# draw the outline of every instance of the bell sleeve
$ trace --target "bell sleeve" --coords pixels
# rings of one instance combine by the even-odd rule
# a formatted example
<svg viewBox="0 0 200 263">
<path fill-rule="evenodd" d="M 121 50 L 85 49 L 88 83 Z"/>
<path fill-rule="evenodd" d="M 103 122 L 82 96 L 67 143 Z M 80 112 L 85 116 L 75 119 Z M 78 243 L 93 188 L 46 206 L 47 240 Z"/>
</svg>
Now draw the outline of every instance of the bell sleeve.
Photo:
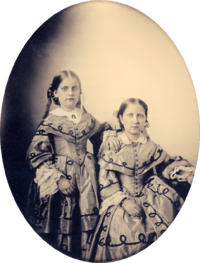
<svg viewBox="0 0 200 263">
<path fill-rule="evenodd" d="M 110 206 L 117 205 L 119 205 L 123 199 L 127 197 L 127 195 L 122 192 L 121 189 L 120 184 L 118 179 L 117 174 L 115 171 L 103 169 L 100 169 L 99 176 L 99 182 L 100 196 L 102 203 L 101 202 L 100 213 L 99 211 L 100 214 L 104 211 Z"/>
<path fill-rule="evenodd" d="M 66 177 L 54 166 L 56 165 L 51 162 L 53 161 L 46 161 L 36 169 L 36 176 L 34 180 L 34 182 L 38 185 L 39 189 L 40 198 L 48 197 L 49 196 L 54 194 L 59 191 L 58 185 L 57 184 L 58 180 L 62 177 Z"/>
<path fill-rule="evenodd" d="M 54 153 L 53 147 L 51 142 L 51 138 L 49 134 L 39 126 L 33 138 L 29 147 L 26 155 L 26 159 L 29 165 L 30 169 L 32 169 L 36 168 L 44 162 L 53 159 Z"/>
<path fill-rule="evenodd" d="M 163 150 L 160 146 L 155 144 L 151 141 L 146 145 L 147 151 L 147 160 L 144 161 L 142 167 L 139 169 L 144 170 L 141 172 L 145 173 L 151 169 L 153 168 L 154 174 L 155 174 L 164 178 L 168 180 L 173 181 L 178 180 L 176 181 L 181 182 L 188 181 L 188 176 L 194 176 L 194 173 L 195 169 L 188 161 L 184 159 L 180 156 L 176 156 L 172 157 Z"/>
<path fill-rule="evenodd" d="M 194 176 L 195 168 L 187 161 L 189 160 L 184 159 L 180 156 L 176 156 L 172 157 L 165 152 L 159 145 L 156 145 L 155 153 L 154 153 L 153 157 L 151 157 L 154 161 L 154 165 L 156 165 L 156 170 L 160 172 L 157 172 L 162 175 L 165 178 L 169 180 L 177 180 L 178 182 L 182 182 L 187 181 L 188 177 L 190 176 Z"/>
<path fill-rule="evenodd" d="M 30 169 L 35 169 L 36 171 L 36 176 L 34 180 L 34 181 L 37 185 L 39 189 L 40 198 L 51 195 L 55 194 L 59 189 L 57 185 L 57 181 L 59 180 L 61 176 L 64 176 L 55 166 L 53 159 L 54 159 L 54 152 L 49 133 L 48 135 L 45 130 L 43 130 L 39 127 L 34 137 L 33 138 L 26 155 L 26 159 L 29 165 Z"/>
<path fill-rule="evenodd" d="M 103 149 L 103 144 L 102 143 L 102 147 L 99 153 L 99 163 L 100 167 L 99 178 L 99 188 L 101 201 L 100 214 L 104 211 L 110 206 L 120 205 L 121 201 L 126 198 L 128 197 L 122 190 L 119 178 L 119 174 L 122 173 L 131 173 L 129 169 L 128 169 L 123 165 L 123 161 L 120 156 L 112 151 L 107 149 Z"/>
</svg>

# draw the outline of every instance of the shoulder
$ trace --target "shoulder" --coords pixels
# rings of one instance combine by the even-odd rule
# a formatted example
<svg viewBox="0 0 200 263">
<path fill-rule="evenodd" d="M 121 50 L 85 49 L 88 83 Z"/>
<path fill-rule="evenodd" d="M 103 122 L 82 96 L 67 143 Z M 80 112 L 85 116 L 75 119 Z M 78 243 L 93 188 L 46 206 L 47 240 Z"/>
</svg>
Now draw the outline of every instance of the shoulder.
<svg viewBox="0 0 200 263">
<path fill-rule="evenodd" d="M 89 113 L 85 111 L 83 111 L 82 114 L 83 117 L 86 118 L 92 118 L 93 117 L 92 114 Z"/>
<path fill-rule="evenodd" d="M 149 139 L 147 142 L 147 144 L 148 146 L 153 148 L 157 151 L 163 151 L 163 149 L 160 145 Z"/>
<path fill-rule="evenodd" d="M 82 117 L 80 122 L 83 123 L 85 124 L 83 125 L 87 125 L 89 126 L 91 130 L 95 127 L 97 127 L 101 126 L 100 122 L 95 119 L 93 115 L 89 113 L 84 111 L 82 114 Z"/>
<path fill-rule="evenodd" d="M 93 115 L 87 112 L 83 111 L 82 116 L 83 120 L 94 120 L 96 119 L 92 116 Z"/>
<path fill-rule="evenodd" d="M 65 125 L 64 126 L 68 125 L 69 120 L 68 119 L 67 117 L 63 116 L 57 116 L 53 114 L 49 114 L 44 120 L 43 119 L 40 125 L 44 127 L 42 128 L 49 127 L 55 127 L 53 128 L 61 126 Z"/>
<path fill-rule="evenodd" d="M 61 124 L 59 123 L 64 122 L 68 121 L 68 118 L 65 116 L 58 116 L 53 114 L 49 114 L 41 123 L 42 124 L 48 125 L 49 124 L 53 124 L 57 125 L 55 124 Z"/>
<path fill-rule="evenodd" d="M 158 153 L 163 151 L 163 150 L 159 144 L 157 144 L 149 138 L 147 138 L 147 140 L 145 144 L 141 144 L 140 149 L 141 152 L 145 154 L 146 153 L 148 153 L 148 155 L 153 155 L 157 153 L 158 151 Z"/>
<path fill-rule="evenodd" d="M 149 147 L 161 147 L 149 138 L 147 138 L 146 146 L 147 145 Z"/>
<path fill-rule="evenodd" d="M 73 129 L 73 124 L 71 121 L 70 122 L 66 116 L 58 116 L 51 114 L 50 114 L 44 119 L 43 119 L 38 128 L 37 131 L 41 133 L 43 130 L 43 135 L 44 133 L 49 134 L 60 135 L 61 133 L 66 135 L 71 134 L 71 130 Z"/>
<path fill-rule="evenodd" d="M 122 173 L 130 175 L 132 175 L 132 174 L 134 170 L 134 166 L 133 157 L 132 153 L 129 147 L 126 147 L 126 150 L 125 148 L 121 149 L 118 153 L 116 153 L 111 150 L 109 150 L 105 148 L 104 149 L 99 155 L 99 164 L 101 169 L 116 171 Z"/>
</svg>

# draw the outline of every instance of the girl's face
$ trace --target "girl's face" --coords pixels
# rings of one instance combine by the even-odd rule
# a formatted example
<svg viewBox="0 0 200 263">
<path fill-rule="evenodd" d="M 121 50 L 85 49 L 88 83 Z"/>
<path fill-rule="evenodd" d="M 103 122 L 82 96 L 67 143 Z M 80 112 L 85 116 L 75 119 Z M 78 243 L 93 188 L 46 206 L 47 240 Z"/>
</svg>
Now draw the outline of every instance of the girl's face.
<svg viewBox="0 0 200 263">
<path fill-rule="evenodd" d="M 138 103 L 130 103 L 125 110 L 123 114 L 119 116 L 122 124 L 123 124 L 125 131 L 125 133 L 132 135 L 140 136 L 141 131 L 143 131 L 145 124 L 145 123 L 147 119 L 145 113 L 145 109 Z"/>
<path fill-rule="evenodd" d="M 75 108 L 80 96 L 80 88 L 78 82 L 75 78 L 70 77 L 63 80 L 56 91 L 54 91 L 54 96 L 58 98 L 62 109 L 66 110 L 67 111 L 71 111 Z"/>
</svg>

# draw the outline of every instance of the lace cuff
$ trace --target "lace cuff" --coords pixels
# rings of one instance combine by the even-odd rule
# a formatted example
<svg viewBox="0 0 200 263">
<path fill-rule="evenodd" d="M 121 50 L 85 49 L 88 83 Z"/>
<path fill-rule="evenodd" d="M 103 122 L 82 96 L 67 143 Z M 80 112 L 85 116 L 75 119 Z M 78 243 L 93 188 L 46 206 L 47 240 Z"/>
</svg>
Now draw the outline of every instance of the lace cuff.
<svg viewBox="0 0 200 263">
<path fill-rule="evenodd" d="M 120 191 L 119 191 L 115 193 L 111 196 L 104 200 L 101 204 L 101 205 L 100 209 L 99 214 L 103 214 L 101 213 L 103 212 L 110 206 L 115 205 L 119 205 L 123 199 L 128 197 L 127 195 Z"/>
<path fill-rule="evenodd" d="M 54 166 L 56 165 L 52 164 L 52 161 L 46 161 L 48 162 L 44 162 L 36 171 L 36 177 L 34 180 L 36 184 L 37 184 L 39 188 L 40 198 L 44 198 L 43 197 L 55 194 L 59 189 L 57 185 L 57 181 L 59 180 L 61 176 L 65 176 Z"/>
<path fill-rule="evenodd" d="M 179 167 L 175 167 L 173 171 L 170 172 L 170 179 L 176 179 L 180 182 L 187 181 L 187 177 L 189 176 L 193 176 L 195 171 L 195 168 L 193 167 L 177 166 Z"/>
</svg>

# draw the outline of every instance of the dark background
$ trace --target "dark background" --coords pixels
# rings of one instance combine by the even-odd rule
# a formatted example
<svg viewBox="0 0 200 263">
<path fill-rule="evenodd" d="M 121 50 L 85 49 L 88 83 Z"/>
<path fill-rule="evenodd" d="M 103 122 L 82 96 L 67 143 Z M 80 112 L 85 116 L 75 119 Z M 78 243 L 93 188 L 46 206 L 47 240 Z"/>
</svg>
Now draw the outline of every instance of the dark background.
<svg viewBox="0 0 200 263">
<path fill-rule="evenodd" d="M 132 1 L 124 0 L 125 3 L 132 5 L 146 13 L 156 21 L 167 32 L 177 45 L 185 59 L 192 75 L 199 96 L 200 92 L 199 87 L 200 82 L 199 71 L 200 52 L 199 50 L 200 42 L 199 23 L 200 25 L 199 10 L 200 5 L 198 0 L 176 0 L 172 1 L 154 0 Z M 6 3 L 0 3 L 1 17 L 0 15 L 1 37 L 0 61 L 1 65 L 1 93 L 3 97 L 3 91 L 11 68 L 17 55 L 26 41 L 37 28 L 49 17 L 59 10 L 73 3 L 73 1 L 51 1 L 39 0 L 31 1 L 13 0 Z M 2 167 L 1 170 L 1 189 L 0 193 L 1 211 L 1 253 L 0 257 L 3 262 L 19 261 L 24 262 L 53 262 L 57 261 L 62 262 L 74 262 L 66 256 L 59 254 L 44 243 L 31 229 L 26 223 L 16 206 L 9 191 Z M 198 224 L 199 220 L 199 180 L 200 173 L 197 169 L 197 174 L 188 199 L 180 215 L 164 236 L 149 249 L 134 257 L 128 260 L 128 262 L 142 262 L 146 261 L 155 262 L 163 262 L 176 261 L 185 263 L 191 260 L 198 260 L 199 256 L 198 249 L 200 229 Z M 23 180 L 19 180 L 24 177 L 21 173 L 14 177 L 10 177 L 10 185 L 17 187 L 19 183 L 24 185 L 24 195 L 26 195 L 26 186 L 30 179 L 29 175 Z M 18 140 L 20 140 L 21 134 L 25 132 L 28 136 L 33 137 L 29 132 L 31 128 L 27 117 L 24 124 L 27 129 L 19 130 L 16 135 Z M 24 206 L 25 201 L 22 194 L 15 197 L 20 208 Z M 30 137 L 27 137 L 27 142 L 21 142 L 22 152 L 28 147 Z M 18 100 L 26 101 L 25 97 L 21 98 L 19 93 L 16 92 L 16 96 L 12 97 L 13 101 Z M 4 147 L 11 147 L 10 142 L 4 142 Z M 20 156 L 16 156 L 15 162 L 19 165 Z M 5 168 L 9 173 L 9 159 Z M 22 162 L 21 166 L 22 170 L 26 168 Z M 14 127 L 12 118 L 12 129 Z M 17 82 L 14 87 L 17 89 Z M 20 109 L 16 109 L 16 114 Z M 9 105 L 7 105 L 7 110 L 9 109 Z"/>
</svg>

